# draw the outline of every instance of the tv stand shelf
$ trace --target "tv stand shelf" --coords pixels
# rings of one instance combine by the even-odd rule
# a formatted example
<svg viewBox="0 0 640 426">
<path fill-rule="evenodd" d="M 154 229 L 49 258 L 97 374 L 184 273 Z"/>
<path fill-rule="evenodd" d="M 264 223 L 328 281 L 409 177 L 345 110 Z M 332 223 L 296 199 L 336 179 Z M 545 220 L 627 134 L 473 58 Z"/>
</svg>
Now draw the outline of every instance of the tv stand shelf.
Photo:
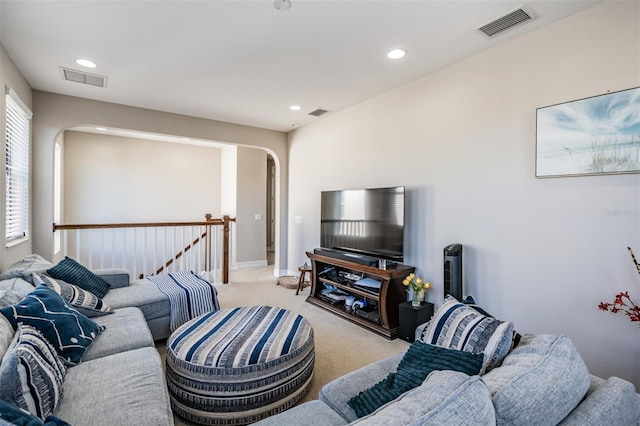
<svg viewBox="0 0 640 426">
<path fill-rule="evenodd" d="M 325 255 L 312 252 L 306 252 L 312 264 L 312 281 L 310 294 L 306 301 L 389 339 L 393 339 L 398 337 L 399 304 L 406 301 L 406 290 L 402 282 L 404 278 L 416 269 L 411 266 L 394 263 L 392 267 L 383 269 Z M 359 300 L 365 299 L 370 306 L 377 306 L 378 317 L 372 317 L 356 315 L 356 311 L 340 302 L 333 303 L 322 298 L 321 294 L 325 284 L 331 285 Z M 371 278 L 380 282 L 380 288 L 378 293 L 353 287 L 354 280 L 340 278 L 340 273 L 354 275 L 365 278 Z M 334 275 L 321 274 L 329 268 L 333 268 Z"/>
</svg>

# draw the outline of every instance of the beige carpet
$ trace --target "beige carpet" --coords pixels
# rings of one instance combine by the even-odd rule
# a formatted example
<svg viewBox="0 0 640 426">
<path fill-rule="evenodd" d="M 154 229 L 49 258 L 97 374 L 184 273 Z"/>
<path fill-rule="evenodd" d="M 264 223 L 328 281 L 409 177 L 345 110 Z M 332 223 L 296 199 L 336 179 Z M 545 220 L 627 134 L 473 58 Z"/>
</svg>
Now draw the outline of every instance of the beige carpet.
<svg viewBox="0 0 640 426">
<path fill-rule="evenodd" d="M 273 275 L 273 266 L 264 267 L 232 271 L 230 275 L 231 283 L 217 287 L 221 308 L 243 306 L 263 305 L 283 307 L 304 316 L 311 324 L 314 330 L 315 342 L 315 373 L 310 390 L 302 402 L 317 399 L 320 388 L 325 384 L 338 377 L 378 360 L 406 350 L 410 344 L 399 339 L 388 340 L 304 301 L 309 294 L 310 288 L 305 288 L 297 297 L 294 289 L 289 289 L 276 285 L 276 279 Z M 190 423 L 176 416 L 176 425 L 190 425 Z M 164 356 L 166 349 L 164 343 L 157 343 L 158 350 Z"/>
</svg>

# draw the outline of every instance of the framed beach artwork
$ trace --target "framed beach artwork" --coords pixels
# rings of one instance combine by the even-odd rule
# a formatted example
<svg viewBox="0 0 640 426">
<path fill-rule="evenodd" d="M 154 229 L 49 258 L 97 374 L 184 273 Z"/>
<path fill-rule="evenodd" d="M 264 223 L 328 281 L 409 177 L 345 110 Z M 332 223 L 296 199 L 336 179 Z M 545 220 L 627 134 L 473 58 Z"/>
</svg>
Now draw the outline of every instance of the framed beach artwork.
<svg viewBox="0 0 640 426">
<path fill-rule="evenodd" d="M 630 173 L 640 173 L 640 87 L 549 106 L 538 108 L 536 114 L 536 177 L 550 177 Z"/>
</svg>

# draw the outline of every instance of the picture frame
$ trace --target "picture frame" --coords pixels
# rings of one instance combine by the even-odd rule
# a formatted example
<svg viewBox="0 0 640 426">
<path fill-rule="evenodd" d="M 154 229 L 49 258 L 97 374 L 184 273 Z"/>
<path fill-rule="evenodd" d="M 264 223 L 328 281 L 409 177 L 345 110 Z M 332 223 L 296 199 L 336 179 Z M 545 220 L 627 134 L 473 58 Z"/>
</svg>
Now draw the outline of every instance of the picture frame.
<svg viewBox="0 0 640 426">
<path fill-rule="evenodd" d="M 553 177 L 632 173 L 640 173 L 640 87 L 628 89 L 543 107 L 536 109 L 536 156 L 535 173 L 536 177 Z"/>
</svg>

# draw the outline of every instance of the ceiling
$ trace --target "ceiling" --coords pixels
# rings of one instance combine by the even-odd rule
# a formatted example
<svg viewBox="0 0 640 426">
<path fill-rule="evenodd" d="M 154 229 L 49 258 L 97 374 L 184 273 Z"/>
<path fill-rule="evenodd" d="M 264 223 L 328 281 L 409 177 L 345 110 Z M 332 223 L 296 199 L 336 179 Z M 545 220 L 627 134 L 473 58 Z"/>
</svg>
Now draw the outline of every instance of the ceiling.
<svg viewBox="0 0 640 426">
<path fill-rule="evenodd" d="M 287 132 L 323 118 L 307 115 L 318 108 L 330 111 L 326 116 L 442 68 L 453 63 L 596 4 L 602 0 L 521 1 L 345 0 L 291 0 L 292 7 L 285 11 L 276 10 L 270 0 L 198 1 L 115 1 L 0 0 L 0 42 L 33 89 Z M 523 5 L 537 16 L 534 20 L 492 38 L 485 36 L 477 28 Z M 102 88 L 63 80 L 60 66 L 107 77 L 107 88 Z M 407 53 L 403 59 L 389 60 L 385 53 L 394 48 L 406 49 Z M 74 62 L 79 58 L 89 58 L 98 65 L 92 69 L 84 68 Z M 289 105 L 301 105 L 301 111 L 290 111 Z"/>
</svg>

